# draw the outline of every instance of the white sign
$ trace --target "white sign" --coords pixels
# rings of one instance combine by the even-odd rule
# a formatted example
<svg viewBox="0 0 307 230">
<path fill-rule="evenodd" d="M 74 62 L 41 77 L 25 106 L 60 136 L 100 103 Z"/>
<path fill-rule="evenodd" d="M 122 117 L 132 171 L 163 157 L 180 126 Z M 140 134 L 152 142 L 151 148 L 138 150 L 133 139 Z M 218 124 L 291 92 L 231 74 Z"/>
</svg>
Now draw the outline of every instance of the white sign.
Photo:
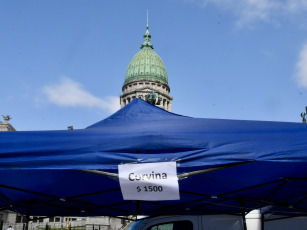
<svg viewBox="0 0 307 230">
<path fill-rule="evenodd" d="M 159 163 L 148 163 L 126 164 L 118 166 L 119 174 L 119 179 L 120 185 L 124 200 L 180 200 L 177 173 L 176 162 L 161 162 Z"/>
</svg>

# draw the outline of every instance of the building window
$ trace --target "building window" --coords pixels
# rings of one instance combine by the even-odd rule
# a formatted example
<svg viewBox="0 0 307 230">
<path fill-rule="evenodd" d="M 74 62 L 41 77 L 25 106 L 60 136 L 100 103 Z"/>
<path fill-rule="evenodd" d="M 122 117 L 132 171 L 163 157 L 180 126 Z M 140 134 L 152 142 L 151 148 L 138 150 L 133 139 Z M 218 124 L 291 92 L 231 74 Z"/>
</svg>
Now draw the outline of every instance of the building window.
<svg viewBox="0 0 307 230">
<path fill-rule="evenodd" d="M 22 216 L 18 215 L 16 217 L 16 223 L 22 223 Z"/>
<path fill-rule="evenodd" d="M 56 217 L 55 220 L 55 222 L 60 222 L 60 217 Z"/>
<path fill-rule="evenodd" d="M 52 217 L 50 217 L 49 220 L 49 222 L 54 222 L 54 218 Z"/>
</svg>

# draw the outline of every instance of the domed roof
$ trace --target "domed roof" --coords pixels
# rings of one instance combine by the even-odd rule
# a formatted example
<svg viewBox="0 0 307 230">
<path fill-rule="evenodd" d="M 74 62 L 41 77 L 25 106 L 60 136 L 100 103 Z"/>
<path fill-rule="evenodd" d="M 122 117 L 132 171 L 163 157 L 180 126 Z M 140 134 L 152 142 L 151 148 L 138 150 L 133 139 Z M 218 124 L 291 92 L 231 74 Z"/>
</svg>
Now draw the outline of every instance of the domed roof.
<svg viewBox="0 0 307 230">
<path fill-rule="evenodd" d="M 144 79 L 145 80 L 157 80 L 163 83 L 168 84 L 168 79 L 166 69 L 164 64 L 162 60 L 157 53 L 153 50 L 153 46 L 150 42 L 151 36 L 148 30 L 148 25 L 146 31 L 144 35 L 144 42 L 141 46 L 141 50 L 133 57 L 128 66 L 125 77 L 125 84 L 132 81 Z"/>
</svg>

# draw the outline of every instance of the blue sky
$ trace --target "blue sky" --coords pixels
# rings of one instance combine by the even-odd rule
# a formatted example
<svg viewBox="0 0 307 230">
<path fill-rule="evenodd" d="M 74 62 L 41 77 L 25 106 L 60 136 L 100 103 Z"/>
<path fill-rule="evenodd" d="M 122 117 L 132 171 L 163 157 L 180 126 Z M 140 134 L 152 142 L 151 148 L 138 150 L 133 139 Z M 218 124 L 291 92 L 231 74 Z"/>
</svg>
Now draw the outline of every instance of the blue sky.
<svg viewBox="0 0 307 230">
<path fill-rule="evenodd" d="M 100 0 L 76 0 L 16 1 L 2 0 L 0 4 L 0 43 L 1 115 L 9 115 L 13 118 L 10 122 L 18 130 L 47 130 L 66 129 L 70 124 L 77 128 L 84 128 L 107 117 L 119 107 L 119 98 L 127 67 L 131 59 L 139 50 L 146 27 L 146 11 L 149 10 L 149 29 L 155 49 L 164 62 L 167 70 L 173 103 L 173 112 L 193 117 L 301 122 L 300 114 L 307 105 L 307 0 L 129 0 L 114 1 Z"/>
</svg>

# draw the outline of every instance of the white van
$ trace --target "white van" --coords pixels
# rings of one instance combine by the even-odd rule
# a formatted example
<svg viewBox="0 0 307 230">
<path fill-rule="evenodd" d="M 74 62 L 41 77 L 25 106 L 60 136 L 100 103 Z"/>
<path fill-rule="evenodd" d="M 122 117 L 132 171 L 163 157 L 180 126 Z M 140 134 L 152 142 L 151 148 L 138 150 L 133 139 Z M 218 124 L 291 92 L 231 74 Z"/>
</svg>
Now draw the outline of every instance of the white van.
<svg viewBox="0 0 307 230">
<path fill-rule="evenodd" d="M 137 221 L 126 227 L 125 230 L 244 230 L 243 220 L 241 216 L 229 215 L 205 215 L 185 216 L 180 215 L 176 216 L 163 216 L 153 217 Z M 275 220 L 266 221 L 263 226 L 264 230 L 287 230 L 291 229 L 300 230 L 307 230 L 307 216 L 288 218 L 280 218 L 279 219 L 277 215 Z M 261 230 L 261 218 L 259 210 L 255 210 L 246 215 L 246 230 Z"/>
<path fill-rule="evenodd" d="M 203 215 L 183 216 L 180 215 L 176 216 L 164 216 L 154 217 L 137 221 L 133 223 L 129 226 L 127 226 L 126 230 L 244 230 L 243 221 L 241 216 L 225 215 Z"/>
</svg>

